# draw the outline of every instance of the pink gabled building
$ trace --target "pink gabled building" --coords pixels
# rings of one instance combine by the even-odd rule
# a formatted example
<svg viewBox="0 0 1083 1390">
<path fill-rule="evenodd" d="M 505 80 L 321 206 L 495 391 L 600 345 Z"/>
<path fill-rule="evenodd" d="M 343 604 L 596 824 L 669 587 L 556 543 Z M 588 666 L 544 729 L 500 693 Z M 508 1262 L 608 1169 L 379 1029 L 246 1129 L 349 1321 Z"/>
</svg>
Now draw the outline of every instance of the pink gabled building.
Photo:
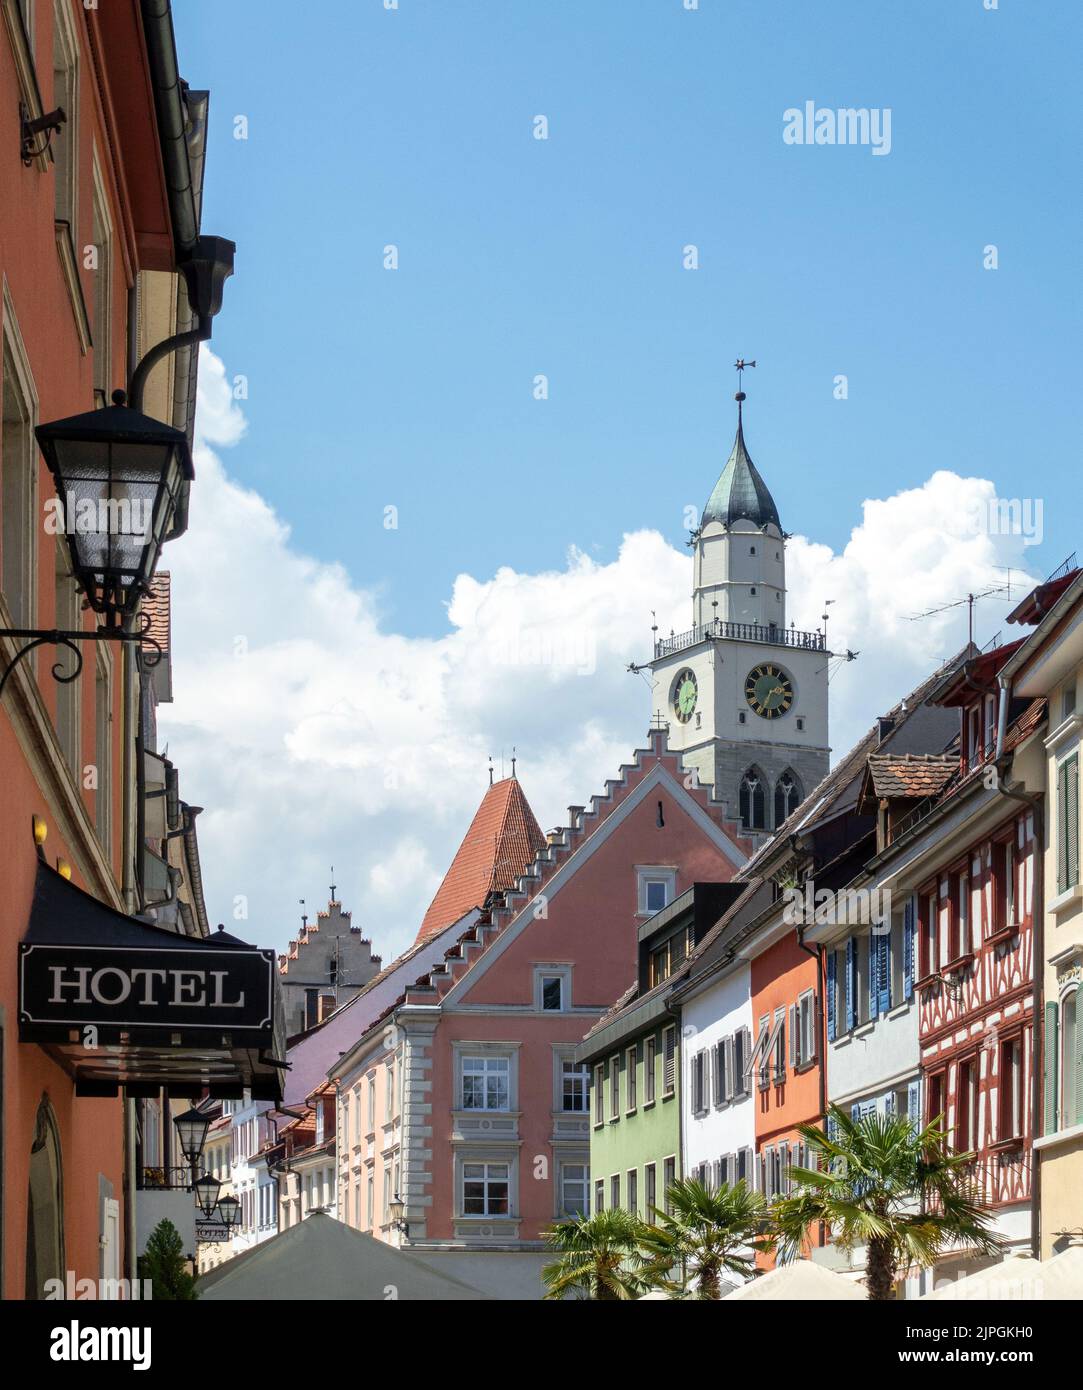
<svg viewBox="0 0 1083 1390">
<path fill-rule="evenodd" d="M 636 977 L 640 929 L 648 918 L 697 881 L 729 881 L 745 862 L 752 848 L 704 787 L 692 786 L 663 730 L 651 730 L 649 742 L 588 807 L 569 806 L 569 825 L 550 836 L 512 883 L 493 893 L 444 956 L 367 1027 L 330 1073 L 339 1094 L 338 1163 L 341 1219 L 384 1240 L 429 1251 L 537 1251 L 552 1221 L 589 1208 L 589 1091 L 587 1071 L 573 1061 L 577 1043 Z M 535 821 L 517 783 L 507 793 L 508 833 L 522 836 Z M 468 876 L 457 855 L 444 884 Z M 459 855 L 476 851 L 469 834 Z"/>
</svg>

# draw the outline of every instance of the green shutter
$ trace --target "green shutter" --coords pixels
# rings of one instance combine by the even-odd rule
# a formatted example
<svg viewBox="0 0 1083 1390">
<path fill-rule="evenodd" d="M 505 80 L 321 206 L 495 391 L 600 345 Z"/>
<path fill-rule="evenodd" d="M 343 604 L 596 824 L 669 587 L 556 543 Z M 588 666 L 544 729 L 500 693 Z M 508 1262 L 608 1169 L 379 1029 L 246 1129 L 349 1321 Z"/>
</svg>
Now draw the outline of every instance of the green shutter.
<svg viewBox="0 0 1083 1390">
<path fill-rule="evenodd" d="M 1059 1010 L 1057 1002 L 1049 1001 L 1045 1007 L 1044 1066 L 1044 1133 L 1049 1134 L 1055 1133 L 1058 1127 L 1057 1106 L 1058 1087 L 1057 1080 L 1059 1050 L 1058 1035 L 1058 1022 Z"/>
</svg>

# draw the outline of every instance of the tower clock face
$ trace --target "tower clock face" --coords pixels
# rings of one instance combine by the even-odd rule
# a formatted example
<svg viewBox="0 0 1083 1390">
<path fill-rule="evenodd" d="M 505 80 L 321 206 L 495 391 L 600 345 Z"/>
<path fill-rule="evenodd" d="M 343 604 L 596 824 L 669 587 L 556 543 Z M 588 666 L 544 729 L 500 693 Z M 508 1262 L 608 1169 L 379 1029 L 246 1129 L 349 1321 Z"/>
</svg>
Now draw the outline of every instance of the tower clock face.
<svg viewBox="0 0 1083 1390">
<path fill-rule="evenodd" d="M 764 663 L 750 670 L 745 682 L 745 699 L 756 714 L 767 719 L 775 719 L 787 713 L 792 706 L 794 695 L 791 679 L 780 667 L 771 663 Z"/>
<path fill-rule="evenodd" d="M 687 668 L 679 672 L 672 686 L 672 705 L 677 719 L 682 723 L 687 723 L 691 718 L 696 706 L 698 694 L 698 687 L 695 673 Z"/>
</svg>

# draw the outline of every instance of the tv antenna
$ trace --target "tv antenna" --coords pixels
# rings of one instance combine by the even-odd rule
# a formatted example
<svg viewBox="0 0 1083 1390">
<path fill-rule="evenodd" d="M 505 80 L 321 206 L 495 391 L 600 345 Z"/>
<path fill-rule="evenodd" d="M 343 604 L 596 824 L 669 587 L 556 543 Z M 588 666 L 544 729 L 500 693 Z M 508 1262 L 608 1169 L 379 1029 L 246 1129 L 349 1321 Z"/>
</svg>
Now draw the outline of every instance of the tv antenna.
<svg viewBox="0 0 1083 1390">
<path fill-rule="evenodd" d="M 1011 598 L 1010 570 L 1008 583 L 991 586 L 979 592 L 970 592 L 964 597 L 915 614 L 905 615 L 908 621 L 918 621 L 966 605 L 968 609 L 968 644 L 973 645 L 974 604 L 980 599 L 997 596 Z"/>
</svg>

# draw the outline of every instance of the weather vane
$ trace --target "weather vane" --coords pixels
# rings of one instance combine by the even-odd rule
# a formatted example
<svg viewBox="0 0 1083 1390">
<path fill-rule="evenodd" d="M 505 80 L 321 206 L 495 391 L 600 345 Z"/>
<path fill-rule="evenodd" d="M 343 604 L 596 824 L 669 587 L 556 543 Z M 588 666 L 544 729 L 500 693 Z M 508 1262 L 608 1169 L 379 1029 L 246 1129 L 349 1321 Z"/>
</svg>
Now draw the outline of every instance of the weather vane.
<svg viewBox="0 0 1083 1390">
<path fill-rule="evenodd" d="M 742 373 L 747 368 L 755 368 L 757 364 L 755 360 L 749 361 L 739 358 L 735 364 L 735 369 L 738 374 L 738 400 L 743 399 L 743 384 Z"/>
</svg>

